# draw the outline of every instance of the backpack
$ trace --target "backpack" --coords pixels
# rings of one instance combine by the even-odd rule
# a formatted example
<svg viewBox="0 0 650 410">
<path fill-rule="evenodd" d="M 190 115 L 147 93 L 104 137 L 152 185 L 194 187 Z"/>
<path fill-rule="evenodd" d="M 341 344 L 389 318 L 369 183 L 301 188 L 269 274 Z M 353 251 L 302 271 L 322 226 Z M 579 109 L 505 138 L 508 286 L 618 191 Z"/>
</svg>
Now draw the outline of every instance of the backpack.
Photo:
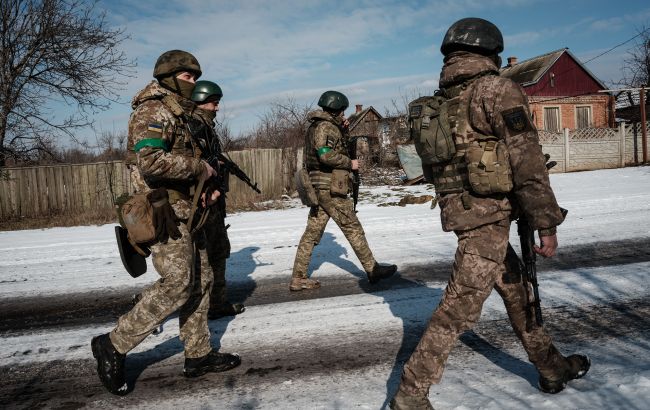
<svg viewBox="0 0 650 410">
<path fill-rule="evenodd" d="M 422 161 L 422 165 L 439 165 L 452 159 L 456 151 L 448 116 L 448 100 L 441 91 L 436 91 L 435 95 L 421 97 L 409 103 L 409 121 L 410 135 L 413 141 L 417 152 Z"/>
</svg>

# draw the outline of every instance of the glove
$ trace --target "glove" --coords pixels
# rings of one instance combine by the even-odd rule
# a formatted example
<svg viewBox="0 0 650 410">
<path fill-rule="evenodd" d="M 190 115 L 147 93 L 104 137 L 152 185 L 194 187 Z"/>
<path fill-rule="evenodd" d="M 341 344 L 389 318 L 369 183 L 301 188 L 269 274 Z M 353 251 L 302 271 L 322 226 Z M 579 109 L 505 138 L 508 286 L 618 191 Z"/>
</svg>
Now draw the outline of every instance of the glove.
<svg viewBox="0 0 650 410">
<path fill-rule="evenodd" d="M 149 193 L 147 197 L 153 208 L 152 221 L 156 231 L 156 240 L 161 243 L 166 244 L 170 237 L 174 240 L 180 239 L 182 235 L 178 228 L 179 222 L 169 202 L 167 190 L 163 188 L 158 188 Z"/>
</svg>

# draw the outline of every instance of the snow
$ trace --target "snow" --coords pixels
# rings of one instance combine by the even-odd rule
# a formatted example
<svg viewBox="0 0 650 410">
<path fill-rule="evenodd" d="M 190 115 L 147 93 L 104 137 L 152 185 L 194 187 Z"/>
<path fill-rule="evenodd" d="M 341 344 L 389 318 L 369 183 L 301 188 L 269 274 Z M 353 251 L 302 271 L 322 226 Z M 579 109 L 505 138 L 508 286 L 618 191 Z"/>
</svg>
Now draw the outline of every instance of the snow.
<svg viewBox="0 0 650 410">
<path fill-rule="evenodd" d="M 565 392 L 547 396 L 537 391 L 535 374 L 518 342 L 499 346 L 509 358 L 499 365 L 477 351 L 457 347 L 452 351 L 442 383 L 431 388 L 430 399 L 437 409 L 474 409 L 533 408 L 548 409 L 645 408 L 650 400 L 650 343 L 646 332 L 581 338 L 573 343 L 562 343 L 560 348 L 588 352 L 594 364 L 586 377 L 571 383 Z M 250 306 L 245 313 L 226 323 L 212 322 L 211 329 L 222 335 L 220 345 L 228 352 L 276 351 L 280 345 L 331 346 L 371 335 L 393 335 L 397 343 L 402 337 L 407 321 L 423 326 L 437 304 L 446 283 L 432 280 L 421 286 L 350 295 Z M 105 291 L 143 286 L 158 279 L 149 259 L 148 273 L 134 280 L 123 269 L 116 246 L 112 225 L 0 232 L 0 301 L 16 298 Z M 559 203 L 570 212 L 558 231 L 560 246 L 582 245 L 650 237 L 650 167 L 641 167 L 552 175 L 551 180 Z M 339 371 L 286 380 L 279 384 L 246 391 L 206 390 L 202 395 L 147 402 L 147 406 L 186 408 L 217 401 L 229 409 L 253 403 L 255 408 L 380 408 L 397 385 L 394 363 L 389 361 L 343 373 Z M 442 261 L 450 265 L 456 245 L 455 235 L 441 231 L 438 208 L 430 209 L 430 204 L 380 207 L 379 203 L 398 200 L 397 194 L 432 194 L 425 185 L 410 187 L 364 188 L 358 212 L 372 250 L 380 262 L 395 262 L 402 269 Z M 291 206 L 287 209 L 232 214 L 227 219 L 233 252 L 228 262 L 228 282 L 232 284 L 289 279 L 296 247 L 305 226 L 307 208 Z M 544 308 L 553 312 L 567 306 L 590 306 L 619 300 L 648 299 L 649 261 L 611 266 L 545 270 L 539 278 Z M 0 366 L 91 358 L 88 344 L 91 337 L 111 330 L 112 323 L 56 329 L 51 328 L 15 335 L 2 335 Z M 362 274 L 362 268 L 340 230 L 331 222 L 320 245 L 315 249 L 312 264 L 314 275 L 326 285 L 328 280 Z M 133 353 L 148 351 L 178 336 L 177 320 L 166 321 L 163 334 L 149 336 Z M 485 304 L 481 322 L 507 319 L 500 299 L 494 293 Z M 517 240 L 515 227 L 510 233 L 514 244 Z"/>
</svg>

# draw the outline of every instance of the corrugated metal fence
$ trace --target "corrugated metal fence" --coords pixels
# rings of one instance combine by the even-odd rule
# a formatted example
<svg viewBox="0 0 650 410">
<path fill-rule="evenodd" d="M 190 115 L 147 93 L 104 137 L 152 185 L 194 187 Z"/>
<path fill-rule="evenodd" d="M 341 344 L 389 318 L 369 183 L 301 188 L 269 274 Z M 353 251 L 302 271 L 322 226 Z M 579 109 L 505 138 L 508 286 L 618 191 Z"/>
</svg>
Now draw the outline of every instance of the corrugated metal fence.
<svg viewBox="0 0 650 410">
<path fill-rule="evenodd" d="M 129 171 L 122 161 L 68 165 L 59 165 L 0 169 L 0 220 L 16 217 L 29 217 L 59 214 L 63 215 L 99 209 L 112 209 L 115 198 L 126 192 L 131 192 Z M 292 191 L 293 178 L 296 162 L 296 151 L 289 149 L 255 149 L 228 153 L 231 158 L 250 178 L 253 182 L 257 182 L 262 194 L 257 194 L 238 179 L 231 176 L 229 199 L 235 203 L 273 199 L 279 199 L 283 193 Z"/>
</svg>

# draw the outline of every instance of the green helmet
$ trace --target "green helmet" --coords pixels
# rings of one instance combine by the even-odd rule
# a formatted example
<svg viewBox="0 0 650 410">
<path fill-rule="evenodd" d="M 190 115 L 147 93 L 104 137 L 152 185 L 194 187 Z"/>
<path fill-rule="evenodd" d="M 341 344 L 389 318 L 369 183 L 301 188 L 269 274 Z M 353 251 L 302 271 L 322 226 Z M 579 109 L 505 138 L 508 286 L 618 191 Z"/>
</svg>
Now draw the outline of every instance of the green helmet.
<svg viewBox="0 0 650 410">
<path fill-rule="evenodd" d="M 347 97 L 343 94 L 337 91 L 331 91 L 331 90 L 323 93 L 319 99 L 318 104 L 321 108 L 333 111 L 343 111 L 348 108 L 349 104 Z"/>
<path fill-rule="evenodd" d="M 157 80 L 182 71 L 186 71 L 195 74 L 197 80 L 201 76 L 202 72 L 198 61 L 191 53 L 181 50 L 171 50 L 160 55 L 154 67 L 153 75 Z"/>
<path fill-rule="evenodd" d="M 464 18 L 452 24 L 446 33 L 441 46 L 441 52 L 445 56 L 455 51 L 469 51 L 484 55 L 500 54 L 503 50 L 504 46 L 502 34 L 498 28 L 492 23 L 486 20 L 479 18 Z"/>
<path fill-rule="evenodd" d="M 196 103 L 202 103 L 215 100 L 217 101 L 221 99 L 223 95 L 221 88 L 215 83 L 207 80 L 204 80 L 196 82 L 190 99 Z"/>
</svg>

